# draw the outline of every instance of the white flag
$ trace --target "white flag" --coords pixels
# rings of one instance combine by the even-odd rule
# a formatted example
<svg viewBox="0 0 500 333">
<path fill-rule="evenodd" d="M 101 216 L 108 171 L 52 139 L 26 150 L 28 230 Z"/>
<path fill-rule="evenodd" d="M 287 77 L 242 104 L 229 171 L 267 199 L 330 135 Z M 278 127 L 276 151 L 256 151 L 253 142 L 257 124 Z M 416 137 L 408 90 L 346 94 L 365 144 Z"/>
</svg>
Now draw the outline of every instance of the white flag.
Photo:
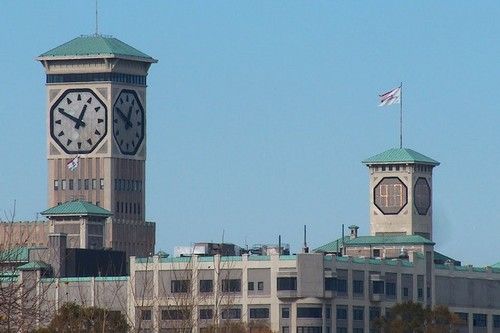
<svg viewBox="0 0 500 333">
<path fill-rule="evenodd" d="M 380 106 L 385 106 L 394 104 L 398 104 L 400 103 L 401 91 L 401 87 L 399 87 L 392 89 L 392 90 L 381 95 L 379 95 L 380 101 L 379 107 Z"/>
<path fill-rule="evenodd" d="M 72 171 L 76 170 L 79 164 L 79 156 L 77 155 L 76 157 L 69 162 L 67 164 L 68 169 Z"/>
</svg>

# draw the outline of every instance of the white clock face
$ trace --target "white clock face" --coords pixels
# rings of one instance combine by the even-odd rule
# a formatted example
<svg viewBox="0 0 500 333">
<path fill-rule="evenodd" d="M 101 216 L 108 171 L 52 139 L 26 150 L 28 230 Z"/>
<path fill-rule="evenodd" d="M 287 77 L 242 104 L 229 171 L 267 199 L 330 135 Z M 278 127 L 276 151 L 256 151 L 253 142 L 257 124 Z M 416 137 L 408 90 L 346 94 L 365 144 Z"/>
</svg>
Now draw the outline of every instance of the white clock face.
<svg viewBox="0 0 500 333">
<path fill-rule="evenodd" d="M 52 106 L 50 110 L 50 132 L 51 136 L 64 151 L 69 154 L 84 154 L 92 152 L 104 138 L 107 132 L 107 110 L 105 105 L 95 94 L 91 89 L 70 89 L 65 91 L 57 101 Z"/>
<path fill-rule="evenodd" d="M 127 155 L 135 155 L 137 152 L 144 138 L 144 110 L 135 91 L 124 89 L 120 93 L 113 106 L 113 134 L 121 152 Z"/>
</svg>

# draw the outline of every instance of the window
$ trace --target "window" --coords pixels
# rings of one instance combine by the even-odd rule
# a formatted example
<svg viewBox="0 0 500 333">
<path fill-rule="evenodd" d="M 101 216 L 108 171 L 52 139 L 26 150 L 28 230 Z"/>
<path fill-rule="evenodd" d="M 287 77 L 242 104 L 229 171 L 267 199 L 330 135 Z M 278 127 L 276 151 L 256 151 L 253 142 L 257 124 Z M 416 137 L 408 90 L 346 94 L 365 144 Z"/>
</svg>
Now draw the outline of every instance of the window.
<svg viewBox="0 0 500 333">
<path fill-rule="evenodd" d="M 222 291 L 225 292 L 240 292 L 241 290 L 241 280 L 239 279 L 223 279 L 222 282 Z"/>
<path fill-rule="evenodd" d="M 320 307 L 298 307 L 297 310 L 297 318 L 322 318 L 322 308 Z"/>
<path fill-rule="evenodd" d="M 254 289 L 254 282 L 248 282 L 248 289 L 249 291 L 253 291 Z"/>
<path fill-rule="evenodd" d="M 362 328 L 353 328 L 353 333 L 364 333 L 364 329 Z"/>
<path fill-rule="evenodd" d="M 171 283 L 171 292 L 174 293 L 184 293 L 188 292 L 189 284 L 189 280 L 172 280 Z"/>
<path fill-rule="evenodd" d="M 326 307 L 325 312 L 326 310 L 326 314 L 325 315 L 327 319 L 330 319 L 331 317 L 331 307 Z"/>
<path fill-rule="evenodd" d="M 467 326 L 468 324 L 468 314 L 466 313 L 461 312 L 457 312 L 456 315 L 458 316 L 460 323 L 460 325 Z"/>
<path fill-rule="evenodd" d="M 259 291 L 263 291 L 264 289 L 264 282 L 260 281 L 257 283 L 257 288 Z"/>
<path fill-rule="evenodd" d="M 84 179 L 84 190 L 89 190 L 89 186 L 90 184 L 89 179 Z"/>
<path fill-rule="evenodd" d="M 151 310 L 141 310 L 141 319 L 147 321 L 151 320 Z"/>
<path fill-rule="evenodd" d="M 347 320 L 347 306 L 345 306 L 339 305 L 338 307 L 337 305 L 337 310 L 336 312 L 337 316 L 337 320 Z"/>
<path fill-rule="evenodd" d="M 386 295 L 391 298 L 394 298 L 396 295 L 396 284 L 392 282 L 386 282 Z"/>
<path fill-rule="evenodd" d="M 290 333 L 289 326 L 284 326 L 282 328 L 282 332 L 280 333 Z"/>
<path fill-rule="evenodd" d="M 74 181 L 73 179 L 69 179 L 68 184 L 69 190 L 73 190 L 74 188 Z"/>
<path fill-rule="evenodd" d="M 347 293 L 347 280 L 345 279 L 338 279 L 337 286 L 337 292 L 342 293 Z"/>
<path fill-rule="evenodd" d="M 403 295 L 404 297 L 408 297 L 409 293 L 409 291 L 407 287 L 404 287 L 403 290 Z"/>
<path fill-rule="evenodd" d="M 353 280 L 353 293 L 358 294 L 363 294 L 364 288 L 364 281 L 360 280 Z"/>
<path fill-rule="evenodd" d="M 423 298 L 423 288 L 418 288 L 418 298 L 421 299 Z"/>
<path fill-rule="evenodd" d="M 93 190 L 97 189 L 97 179 L 92 179 L 92 188 Z"/>
<path fill-rule="evenodd" d="M 337 327 L 337 333 L 347 333 L 347 328 L 345 327 Z"/>
<path fill-rule="evenodd" d="M 364 320 L 364 308 L 362 307 L 353 307 L 353 320 L 362 321 Z"/>
<path fill-rule="evenodd" d="M 322 327 L 316 326 L 297 326 L 297 333 L 322 333 Z"/>
<path fill-rule="evenodd" d="M 59 181 L 58 180 L 54 180 L 54 190 L 56 190 L 56 192 L 59 188 Z"/>
<path fill-rule="evenodd" d="M 374 249 L 373 251 L 373 255 L 375 258 L 379 258 L 380 256 L 380 249 Z"/>
<path fill-rule="evenodd" d="M 226 309 L 222 310 L 222 319 L 240 319 L 241 317 L 241 309 L 237 308 L 229 308 L 231 309 Z"/>
<path fill-rule="evenodd" d="M 335 278 L 325 278 L 325 290 L 334 291 L 337 289 L 337 279 Z"/>
<path fill-rule="evenodd" d="M 213 281 L 211 280 L 200 280 L 200 292 L 212 292 L 213 290 Z"/>
<path fill-rule="evenodd" d="M 82 181 L 83 180 L 79 179 L 77 181 L 77 189 L 80 190 L 82 189 Z"/>
<path fill-rule="evenodd" d="M 380 318 L 381 314 L 381 311 L 379 307 L 370 307 L 369 312 L 369 317 L 370 321 L 372 321 L 376 319 Z"/>
<path fill-rule="evenodd" d="M 473 316 L 473 326 L 476 327 L 486 327 L 487 319 L 487 315 L 485 314 L 480 314 L 474 313 Z"/>
<path fill-rule="evenodd" d="M 161 313 L 161 319 L 164 320 L 186 320 L 190 318 L 191 316 L 190 311 L 186 309 L 171 309 L 167 310 L 162 310 Z"/>
<path fill-rule="evenodd" d="M 269 317 L 269 308 L 251 308 L 250 311 L 250 318 L 253 319 L 268 319 Z"/>
<path fill-rule="evenodd" d="M 285 290 L 297 290 L 297 278 L 295 277 L 278 277 L 277 280 L 277 289 L 278 291 Z"/>
<path fill-rule="evenodd" d="M 99 185 L 101 190 L 105 189 L 104 188 L 104 179 L 102 178 L 100 178 L 100 185 Z"/>
<path fill-rule="evenodd" d="M 46 83 L 56 83 L 79 82 L 101 82 L 106 81 L 127 83 L 129 84 L 146 85 L 146 76 L 129 74 L 113 73 L 90 73 L 68 74 L 46 74 Z"/>
<path fill-rule="evenodd" d="M 281 317 L 284 318 L 289 318 L 290 314 L 290 309 L 287 307 L 283 307 L 281 310 Z"/>
<path fill-rule="evenodd" d="M 496 328 L 500 328 L 500 315 L 493 315 L 493 327 Z"/>
<path fill-rule="evenodd" d="M 200 309 L 199 312 L 199 318 L 202 319 L 212 319 L 213 317 L 213 309 Z"/>
<path fill-rule="evenodd" d="M 382 281 L 373 281 L 373 294 L 383 294 L 384 292 L 384 282 Z"/>
<path fill-rule="evenodd" d="M 61 188 L 62 190 L 66 190 L 66 180 L 61 180 Z"/>
</svg>

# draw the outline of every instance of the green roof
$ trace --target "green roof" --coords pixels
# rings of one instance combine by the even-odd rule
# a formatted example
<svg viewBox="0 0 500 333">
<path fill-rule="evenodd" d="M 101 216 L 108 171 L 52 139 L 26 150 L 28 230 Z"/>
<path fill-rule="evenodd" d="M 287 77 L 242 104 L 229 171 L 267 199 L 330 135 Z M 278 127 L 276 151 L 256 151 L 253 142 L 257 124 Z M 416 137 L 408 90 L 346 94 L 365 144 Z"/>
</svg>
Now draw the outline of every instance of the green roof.
<svg viewBox="0 0 500 333">
<path fill-rule="evenodd" d="M 29 248 L 25 247 L 17 247 L 15 248 L 8 249 L 2 250 L 0 252 L 0 262 L 27 262 L 29 259 Z"/>
<path fill-rule="evenodd" d="M 493 265 L 490 266 L 493 268 L 500 268 L 500 262 L 497 263 Z"/>
<path fill-rule="evenodd" d="M 105 209 L 88 202 L 80 200 L 75 200 L 66 202 L 60 205 L 55 206 L 44 211 L 40 213 L 45 216 L 72 216 L 76 215 L 81 216 L 94 216 L 107 217 L 112 215 L 112 213 Z"/>
<path fill-rule="evenodd" d="M 366 165 L 374 164 L 378 164 L 409 163 L 415 163 L 426 164 L 436 166 L 440 164 L 439 162 L 415 151 L 407 148 L 393 148 L 373 156 L 362 161 Z"/>
<path fill-rule="evenodd" d="M 421 236 L 417 235 L 402 235 L 400 236 L 360 236 L 352 239 L 348 236 L 344 236 L 344 244 L 347 246 L 354 246 L 377 245 L 434 245 L 435 243 Z M 324 245 L 314 250 L 316 252 L 337 252 L 337 248 L 340 249 L 342 248 L 342 238 L 339 239 Z"/>
<path fill-rule="evenodd" d="M 50 269 L 51 267 L 51 266 L 41 261 L 32 261 L 34 262 L 29 262 L 25 264 L 18 267 L 17 268 L 17 269 L 22 271 L 23 270 L 27 271 L 31 270 Z"/>
<path fill-rule="evenodd" d="M 134 58 L 141 61 L 150 62 L 157 62 L 157 60 L 125 43 L 117 39 L 110 36 L 96 35 L 92 35 L 88 36 L 81 36 L 74 39 L 48 51 L 42 54 L 37 59 L 42 60 L 60 58 L 85 57 L 113 57 L 117 58 L 121 57 Z"/>
</svg>

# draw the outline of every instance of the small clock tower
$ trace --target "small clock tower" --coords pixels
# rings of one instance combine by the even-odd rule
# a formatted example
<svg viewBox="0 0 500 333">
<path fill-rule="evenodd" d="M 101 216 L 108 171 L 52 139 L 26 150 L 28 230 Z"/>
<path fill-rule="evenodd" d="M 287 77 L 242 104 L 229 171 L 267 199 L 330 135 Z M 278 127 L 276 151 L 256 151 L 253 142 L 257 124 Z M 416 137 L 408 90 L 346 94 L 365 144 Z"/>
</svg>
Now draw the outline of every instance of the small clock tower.
<svg viewBox="0 0 500 333">
<path fill-rule="evenodd" d="M 155 224 L 145 221 L 146 106 L 147 75 L 151 64 L 158 61 L 114 37 L 97 35 L 81 36 L 40 55 L 37 59 L 43 64 L 46 73 L 47 107 L 48 206 L 52 207 L 76 199 L 86 201 L 106 209 L 113 214 L 106 220 L 103 247 L 125 251 L 130 255 L 146 255 L 154 252 Z"/>
<path fill-rule="evenodd" d="M 371 157 L 362 162 L 369 168 L 370 178 L 369 192 L 370 200 L 370 223 L 372 236 L 385 235 L 420 235 L 432 241 L 432 172 L 434 167 L 440 165 L 438 162 L 413 150 L 405 148 L 394 148 Z"/>
</svg>

